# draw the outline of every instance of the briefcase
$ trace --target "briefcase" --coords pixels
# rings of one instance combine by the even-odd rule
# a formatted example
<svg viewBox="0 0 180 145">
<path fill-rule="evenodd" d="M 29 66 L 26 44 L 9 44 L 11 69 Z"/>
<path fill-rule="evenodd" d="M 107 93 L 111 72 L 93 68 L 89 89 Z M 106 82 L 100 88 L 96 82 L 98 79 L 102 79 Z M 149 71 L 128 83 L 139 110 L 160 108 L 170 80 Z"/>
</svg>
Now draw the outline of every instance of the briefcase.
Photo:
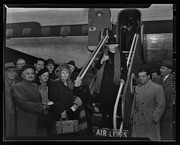
<svg viewBox="0 0 180 145">
<path fill-rule="evenodd" d="M 79 131 L 78 122 L 78 120 L 58 120 L 60 121 L 56 121 L 54 124 L 54 134 L 58 134 L 56 135 L 61 134 L 71 133 L 78 132 Z"/>
</svg>

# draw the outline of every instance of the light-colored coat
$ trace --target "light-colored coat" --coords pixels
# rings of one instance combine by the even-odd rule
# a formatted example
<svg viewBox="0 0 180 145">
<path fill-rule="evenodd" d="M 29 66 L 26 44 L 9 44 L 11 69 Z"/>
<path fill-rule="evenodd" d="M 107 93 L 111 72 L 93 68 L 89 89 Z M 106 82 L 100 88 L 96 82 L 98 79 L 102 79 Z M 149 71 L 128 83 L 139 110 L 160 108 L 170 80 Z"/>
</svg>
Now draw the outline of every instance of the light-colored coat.
<svg viewBox="0 0 180 145">
<path fill-rule="evenodd" d="M 164 91 L 165 95 L 166 105 L 165 110 L 161 118 L 161 134 L 162 140 L 172 140 L 173 138 L 173 122 L 172 124 L 173 120 L 173 93 L 172 95 L 173 91 L 173 76 L 171 73 L 166 80 L 162 84 Z"/>
<path fill-rule="evenodd" d="M 163 88 L 159 84 L 153 83 L 150 79 L 145 85 L 139 86 L 141 85 L 135 87 L 136 93 L 133 102 L 131 116 L 133 120 L 132 125 L 132 137 L 148 137 L 150 140 L 157 141 L 161 140 L 160 131 L 160 118 L 164 111 L 165 107 L 165 98 Z"/>
<path fill-rule="evenodd" d="M 23 81 L 17 84 L 13 87 L 13 95 L 16 106 L 17 112 L 16 110 L 17 120 L 16 124 L 17 132 L 17 136 L 20 137 L 30 137 L 47 136 L 46 128 L 38 129 L 37 123 L 39 114 L 43 111 L 43 107 L 40 99 L 40 95 L 39 90 L 37 84 L 23 80 Z"/>
<path fill-rule="evenodd" d="M 6 115 L 5 122 L 5 137 L 14 137 L 15 135 L 15 125 L 14 112 L 14 108 L 11 97 L 11 91 L 12 87 L 14 84 L 14 82 L 11 84 L 7 78 L 5 80 L 5 99 L 4 97 L 5 101 L 5 117 Z"/>
</svg>

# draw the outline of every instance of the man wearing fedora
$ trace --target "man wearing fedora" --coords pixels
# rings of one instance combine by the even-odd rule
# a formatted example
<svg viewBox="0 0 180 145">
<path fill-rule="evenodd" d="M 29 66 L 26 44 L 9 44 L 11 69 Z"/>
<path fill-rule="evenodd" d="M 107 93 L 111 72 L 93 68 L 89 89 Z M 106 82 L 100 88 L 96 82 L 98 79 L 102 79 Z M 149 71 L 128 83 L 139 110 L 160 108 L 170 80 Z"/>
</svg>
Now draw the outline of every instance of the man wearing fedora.
<svg viewBox="0 0 180 145">
<path fill-rule="evenodd" d="M 16 70 L 15 66 L 13 62 L 9 62 L 5 64 L 5 99 L 4 97 L 5 103 L 5 117 L 6 115 L 5 120 L 5 136 L 6 138 L 10 137 L 14 137 L 15 135 L 15 127 L 14 110 L 14 106 L 12 101 L 11 90 L 14 85 L 15 85 L 15 81 L 13 80 L 15 80 Z"/>
<path fill-rule="evenodd" d="M 94 93 L 100 94 L 99 95 L 99 97 L 102 108 L 102 122 L 103 120 L 102 126 L 104 127 L 108 127 L 112 128 L 113 126 L 113 112 L 114 106 L 118 91 L 119 87 L 121 81 L 123 81 L 125 73 L 121 72 L 124 70 L 120 67 L 122 66 L 121 63 L 120 52 L 118 48 L 118 43 L 116 42 L 116 38 L 113 36 L 108 39 L 108 43 L 106 43 L 106 47 L 105 49 L 101 55 L 95 66 L 98 69 L 97 76 L 94 86 Z"/>
<path fill-rule="evenodd" d="M 172 140 L 173 138 L 173 82 L 172 65 L 172 60 L 165 60 L 161 63 L 160 64 L 160 73 L 162 77 L 162 86 L 164 90 L 165 96 L 165 101 L 166 103 L 165 110 L 161 118 L 161 136 L 162 140 Z"/>
</svg>

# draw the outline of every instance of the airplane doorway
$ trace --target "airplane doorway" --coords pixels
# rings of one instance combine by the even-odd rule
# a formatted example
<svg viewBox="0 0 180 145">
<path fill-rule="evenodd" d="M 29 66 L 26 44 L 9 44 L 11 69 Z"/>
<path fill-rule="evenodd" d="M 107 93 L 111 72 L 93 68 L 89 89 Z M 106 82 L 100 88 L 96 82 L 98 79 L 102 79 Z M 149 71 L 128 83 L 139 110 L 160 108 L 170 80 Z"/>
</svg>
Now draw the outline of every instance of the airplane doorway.
<svg viewBox="0 0 180 145">
<path fill-rule="evenodd" d="M 117 33 L 117 39 L 119 43 L 119 48 L 121 52 L 127 51 L 131 50 L 130 49 L 134 34 L 136 33 L 140 34 L 141 18 L 141 14 L 139 10 L 135 9 L 126 9 L 122 11 L 118 14 L 117 23 Z"/>
</svg>

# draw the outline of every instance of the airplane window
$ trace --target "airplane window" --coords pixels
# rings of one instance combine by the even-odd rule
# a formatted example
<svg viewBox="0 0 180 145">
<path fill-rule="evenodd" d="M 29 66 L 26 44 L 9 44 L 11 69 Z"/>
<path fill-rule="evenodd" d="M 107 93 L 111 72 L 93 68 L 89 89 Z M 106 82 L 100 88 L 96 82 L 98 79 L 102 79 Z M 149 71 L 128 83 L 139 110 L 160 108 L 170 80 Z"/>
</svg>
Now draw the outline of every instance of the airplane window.
<svg viewBox="0 0 180 145">
<path fill-rule="evenodd" d="M 13 37 L 13 29 L 7 29 L 6 32 L 6 37 L 8 38 L 9 37 Z"/>
<path fill-rule="evenodd" d="M 88 25 L 83 25 L 82 28 L 82 35 L 88 35 Z"/>
<path fill-rule="evenodd" d="M 64 36 L 70 35 L 70 26 L 63 26 L 62 28 L 61 26 L 60 33 L 63 37 Z"/>
<path fill-rule="evenodd" d="M 32 35 L 31 34 L 31 28 L 24 28 L 22 32 L 22 36 L 24 37 Z"/>
<path fill-rule="evenodd" d="M 50 27 L 43 27 L 41 30 L 41 36 L 46 36 L 50 35 Z"/>
</svg>

